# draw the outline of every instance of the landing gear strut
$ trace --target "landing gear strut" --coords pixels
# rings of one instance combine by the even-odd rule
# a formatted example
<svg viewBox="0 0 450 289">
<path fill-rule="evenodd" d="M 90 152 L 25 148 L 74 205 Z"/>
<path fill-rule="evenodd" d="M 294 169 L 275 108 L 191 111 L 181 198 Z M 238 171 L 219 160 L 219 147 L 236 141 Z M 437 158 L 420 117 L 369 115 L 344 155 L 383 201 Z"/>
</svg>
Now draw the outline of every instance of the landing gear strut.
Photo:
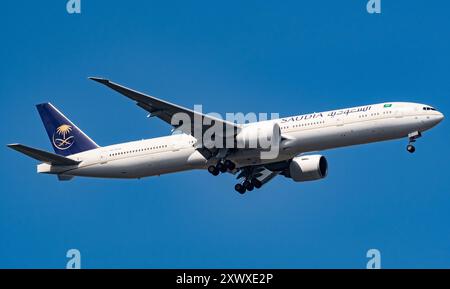
<svg viewBox="0 0 450 289">
<path fill-rule="evenodd" d="M 416 140 L 422 136 L 420 132 L 418 131 L 408 134 L 408 136 L 409 142 L 406 148 L 409 153 L 414 153 L 415 151 L 416 150 L 414 145 L 413 144 Z"/>
</svg>

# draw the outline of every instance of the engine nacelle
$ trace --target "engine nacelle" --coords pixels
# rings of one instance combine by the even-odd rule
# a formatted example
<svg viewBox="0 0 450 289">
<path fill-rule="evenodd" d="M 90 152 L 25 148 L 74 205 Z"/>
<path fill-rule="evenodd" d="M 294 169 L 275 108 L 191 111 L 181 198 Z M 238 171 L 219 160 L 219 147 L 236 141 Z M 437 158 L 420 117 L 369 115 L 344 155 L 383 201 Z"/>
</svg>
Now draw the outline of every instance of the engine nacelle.
<svg viewBox="0 0 450 289">
<path fill-rule="evenodd" d="M 328 165 L 327 161 L 325 157 L 321 155 L 307 155 L 293 158 L 285 172 L 285 176 L 292 178 L 296 182 L 300 182 L 316 180 L 326 177 L 328 169 Z"/>
<path fill-rule="evenodd" d="M 279 124 L 274 122 L 268 122 L 266 123 L 260 123 L 250 124 L 245 126 L 241 130 L 236 136 L 236 142 L 237 148 L 243 148 L 266 149 L 270 149 L 274 145 L 279 145 L 281 140 L 281 130 Z"/>
</svg>

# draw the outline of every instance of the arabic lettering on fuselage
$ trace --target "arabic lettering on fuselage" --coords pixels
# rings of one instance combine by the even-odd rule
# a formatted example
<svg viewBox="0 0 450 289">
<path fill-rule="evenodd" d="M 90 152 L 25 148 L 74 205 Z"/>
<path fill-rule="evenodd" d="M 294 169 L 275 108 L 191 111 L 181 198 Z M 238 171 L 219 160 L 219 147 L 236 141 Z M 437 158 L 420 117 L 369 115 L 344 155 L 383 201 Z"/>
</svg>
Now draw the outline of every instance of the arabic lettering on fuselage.
<svg viewBox="0 0 450 289">
<path fill-rule="evenodd" d="M 362 106 L 364 107 L 359 107 L 347 109 L 341 110 L 332 111 L 328 113 L 328 116 L 332 117 L 342 115 L 347 115 L 353 113 L 361 112 L 365 112 L 371 109 L 371 106 Z"/>
<path fill-rule="evenodd" d="M 370 110 L 372 106 L 365 106 L 361 107 L 357 107 L 348 109 L 346 109 L 331 111 L 327 113 L 326 112 L 322 113 L 315 113 L 285 118 L 281 119 L 281 123 L 291 122 L 321 118 L 325 115 L 329 117 L 333 117 L 337 116 L 346 115 L 353 114 L 351 113 L 365 112 Z"/>
</svg>

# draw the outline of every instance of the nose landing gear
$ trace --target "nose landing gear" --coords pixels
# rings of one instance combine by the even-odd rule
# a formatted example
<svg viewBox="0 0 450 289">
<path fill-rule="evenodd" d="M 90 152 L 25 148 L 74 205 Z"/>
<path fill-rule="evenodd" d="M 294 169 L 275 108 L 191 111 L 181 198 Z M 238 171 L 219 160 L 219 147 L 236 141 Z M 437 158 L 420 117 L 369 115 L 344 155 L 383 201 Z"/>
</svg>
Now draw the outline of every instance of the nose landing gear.
<svg viewBox="0 0 450 289">
<path fill-rule="evenodd" d="M 416 140 L 422 136 L 420 132 L 418 131 L 408 134 L 408 136 L 409 142 L 406 148 L 409 153 L 414 153 L 415 151 L 416 150 L 414 145 L 413 144 Z"/>
<path fill-rule="evenodd" d="M 415 147 L 413 145 L 409 144 L 408 144 L 406 149 L 408 149 L 406 150 L 410 153 L 414 153 L 415 151 Z"/>
</svg>

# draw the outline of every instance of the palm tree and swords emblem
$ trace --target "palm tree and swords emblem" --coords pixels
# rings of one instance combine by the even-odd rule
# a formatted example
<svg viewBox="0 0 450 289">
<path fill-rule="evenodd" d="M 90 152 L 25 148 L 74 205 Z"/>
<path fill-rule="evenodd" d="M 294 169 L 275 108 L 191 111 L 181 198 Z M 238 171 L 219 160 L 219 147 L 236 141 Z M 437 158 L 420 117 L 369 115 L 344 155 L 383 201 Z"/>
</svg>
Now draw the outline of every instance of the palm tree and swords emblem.
<svg viewBox="0 0 450 289">
<path fill-rule="evenodd" d="M 73 145 L 74 141 L 74 136 L 70 134 L 72 130 L 72 126 L 65 124 L 63 124 L 57 128 L 55 133 L 53 135 L 53 142 L 54 146 L 61 150 L 65 150 L 69 148 Z"/>
</svg>

